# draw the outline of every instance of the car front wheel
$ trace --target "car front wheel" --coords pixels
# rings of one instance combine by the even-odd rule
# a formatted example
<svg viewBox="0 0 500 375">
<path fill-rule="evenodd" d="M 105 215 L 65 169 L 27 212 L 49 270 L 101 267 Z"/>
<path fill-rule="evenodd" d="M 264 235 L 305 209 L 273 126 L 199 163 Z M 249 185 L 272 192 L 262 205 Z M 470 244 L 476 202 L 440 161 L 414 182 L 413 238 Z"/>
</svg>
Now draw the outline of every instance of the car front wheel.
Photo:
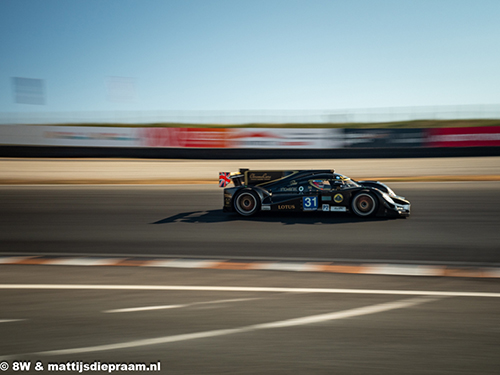
<svg viewBox="0 0 500 375">
<path fill-rule="evenodd" d="M 367 217 L 371 216 L 376 212 L 377 206 L 377 200 L 371 193 L 363 192 L 354 197 L 351 204 L 351 208 L 354 213 L 358 216 L 363 217 Z"/>
</svg>

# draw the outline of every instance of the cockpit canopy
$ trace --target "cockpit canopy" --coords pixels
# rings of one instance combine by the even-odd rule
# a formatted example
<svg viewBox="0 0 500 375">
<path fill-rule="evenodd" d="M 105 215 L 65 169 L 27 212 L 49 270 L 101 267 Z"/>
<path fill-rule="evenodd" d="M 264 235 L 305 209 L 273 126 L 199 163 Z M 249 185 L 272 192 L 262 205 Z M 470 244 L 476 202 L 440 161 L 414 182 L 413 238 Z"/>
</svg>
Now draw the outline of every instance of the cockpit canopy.
<svg viewBox="0 0 500 375">
<path fill-rule="evenodd" d="M 315 178 L 309 180 L 309 184 L 315 188 L 321 190 L 334 190 L 352 188 L 361 186 L 348 177 L 338 174 L 334 174 L 333 178 L 329 177 Z"/>
</svg>

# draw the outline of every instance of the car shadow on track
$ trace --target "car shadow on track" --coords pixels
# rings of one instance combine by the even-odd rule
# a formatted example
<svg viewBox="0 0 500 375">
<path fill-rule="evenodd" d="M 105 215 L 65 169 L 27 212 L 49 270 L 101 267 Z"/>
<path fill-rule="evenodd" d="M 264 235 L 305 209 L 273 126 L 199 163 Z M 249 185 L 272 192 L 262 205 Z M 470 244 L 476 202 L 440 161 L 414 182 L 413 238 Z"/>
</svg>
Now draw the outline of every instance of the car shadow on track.
<svg viewBox="0 0 500 375">
<path fill-rule="evenodd" d="M 217 223 L 241 221 L 251 222 L 274 223 L 281 223 L 285 225 L 308 224 L 334 224 L 357 223 L 364 223 L 368 222 L 394 220 L 387 218 L 359 218 L 352 215 L 339 213 L 328 213 L 320 212 L 302 213 L 294 212 L 286 213 L 274 212 L 260 213 L 251 217 L 242 217 L 233 213 L 226 213 L 220 210 L 196 211 L 181 213 L 162 219 L 151 224 L 188 223 Z"/>
</svg>

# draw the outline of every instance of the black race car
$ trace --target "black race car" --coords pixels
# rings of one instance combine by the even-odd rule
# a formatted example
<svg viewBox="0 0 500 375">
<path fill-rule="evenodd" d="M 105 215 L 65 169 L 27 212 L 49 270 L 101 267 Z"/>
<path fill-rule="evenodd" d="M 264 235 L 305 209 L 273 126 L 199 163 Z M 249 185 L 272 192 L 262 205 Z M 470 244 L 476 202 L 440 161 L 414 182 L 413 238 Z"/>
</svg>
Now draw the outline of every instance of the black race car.
<svg viewBox="0 0 500 375">
<path fill-rule="evenodd" d="M 386 185 L 377 181 L 355 181 L 332 170 L 267 171 L 259 170 L 240 169 L 239 173 L 223 172 L 219 173 L 219 186 L 224 188 L 224 212 L 235 212 L 243 216 L 251 216 L 261 211 L 298 212 L 308 211 L 351 212 L 360 217 L 380 216 L 389 217 L 408 217 L 410 213 L 410 202 L 403 197 L 398 196 Z M 225 187 L 232 182 L 235 187 Z"/>
</svg>

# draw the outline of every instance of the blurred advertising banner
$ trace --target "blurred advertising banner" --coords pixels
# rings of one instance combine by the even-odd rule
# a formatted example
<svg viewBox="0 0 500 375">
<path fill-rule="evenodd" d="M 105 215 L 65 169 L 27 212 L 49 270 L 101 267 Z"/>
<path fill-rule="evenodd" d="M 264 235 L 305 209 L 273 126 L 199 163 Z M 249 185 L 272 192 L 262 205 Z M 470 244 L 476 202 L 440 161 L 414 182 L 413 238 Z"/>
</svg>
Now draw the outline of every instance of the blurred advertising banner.
<svg viewBox="0 0 500 375">
<path fill-rule="evenodd" d="M 231 130 L 231 142 L 230 147 L 235 148 L 247 148 L 286 149 L 320 149 L 341 148 L 343 143 L 343 129 L 328 129 L 304 128 L 300 129 L 286 128 L 236 128 Z"/>
<path fill-rule="evenodd" d="M 413 129 L 348 129 L 326 128 L 196 128 L 160 127 L 64 126 L 24 125 L 1 125 L 0 130 L 0 144 L 13 145 L 90 147 L 153 148 L 161 147 L 168 148 L 263 149 L 324 149 L 361 148 L 365 149 L 439 147 L 500 147 L 500 126 L 485 127 Z"/>
<path fill-rule="evenodd" d="M 45 129 L 43 133 L 43 138 L 44 144 L 70 146 L 105 147 L 136 147 L 138 139 L 136 136 L 134 128 L 104 127 L 76 127 L 52 126 Z"/>
<path fill-rule="evenodd" d="M 425 141 L 426 135 L 424 129 L 344 129 L 344 144 L 346 148 L 395 148 L 418 147 L 422 147 Z"/>
<path fill-rule="evenodd" d="M 315 129 L 265 128 L 139 128 L 138 133 L 142 146 L 149 147 L 224 148 L 240 148 L 295 149 L 300 148 L 313 149 L 341 148 L 343 141 L 343 129 Z"/>
<path fill-rule="evenodd" d="M 9 145 L 41 145 L 43 138 L 43 130 L 48 127 L 40 126 L 34 126 L 12 125 L 2 125 L 0 128 L 0 144 Z"/>
<path fill-rule="evenodd" d="M 159 128 L 138 128 L 137 133 L 142 147 L 153 147 L 192 148 L 227 148 L 230 129 L 222 128 Z"/>
<path fill-rule="evenodd" d="M 439 128 L 427 129 L 427 139 L 426 146 L 431 147 L 493 147 L 500 146 L 500 126 L 493 126 L 491 127 L 447 128 Z"/>
<path fill-rule="evenodd" d="M 39 126 L 5 125 L 0 127 L 0 144 L 15 145 L 67 146 L 84 147 L 137 147 L 138 145 L 135 128 L 111 127 L 93 127 L 71 126 Z"/>
</svg>

